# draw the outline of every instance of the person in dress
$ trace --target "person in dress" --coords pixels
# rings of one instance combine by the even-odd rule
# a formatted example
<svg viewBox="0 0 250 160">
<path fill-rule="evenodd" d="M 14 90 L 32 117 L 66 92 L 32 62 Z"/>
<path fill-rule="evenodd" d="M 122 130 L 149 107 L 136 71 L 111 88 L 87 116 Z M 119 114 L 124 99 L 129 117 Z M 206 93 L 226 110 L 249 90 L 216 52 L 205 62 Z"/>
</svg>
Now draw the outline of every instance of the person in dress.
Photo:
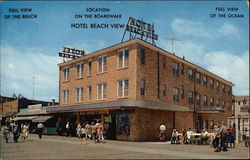
<svg viewBox="0 0 250 160">
<path fill-rule="evenodd" d="M 161 142 L 164 142 L 165 138 L 165 133 L 166 135 L 165 131 L 166 133 L 166 126 L 162 124 L 163 125 L 160 125 L 159 129 L 160 131 L 159 138 Z"/>
<path fill-rule="evenodd" d="M 92 135 L 91 130 L 91 128 L 88 122 L 87 122 L 85 126 L 86 134 L 86 139 L 89 139 L 87 138 L 91 139 L 91 133 Z"/>
<path fill-rule="evenodd" d="M 104 126 L 102 122 L 101 122 L 99 126 L 99 142 L 103 142 L 104 144 Z"/>
<path fill-rule="evenodd" d="M 81 131 L 82 127 L 80 123 L 78 123 L 76 130 L 77 136 L 80 140 L 81 138 Z"/>
</svg>

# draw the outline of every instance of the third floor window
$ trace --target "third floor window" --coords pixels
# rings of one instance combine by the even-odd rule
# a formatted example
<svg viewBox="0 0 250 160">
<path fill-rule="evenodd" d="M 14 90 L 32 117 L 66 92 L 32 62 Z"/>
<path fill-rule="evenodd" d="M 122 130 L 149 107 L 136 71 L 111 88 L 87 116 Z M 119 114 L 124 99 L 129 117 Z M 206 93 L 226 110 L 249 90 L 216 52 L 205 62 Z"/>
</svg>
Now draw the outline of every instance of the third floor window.
<svg viewBox="0 0 250 160">
<path fill-rule="evenodd" d="M 204 75 L 203 78 L 203 85 L 207 86 L 207 76 Z"/>
<path fill-rule="evenodd" d="M 107 56 L 102 56 L 98 57 L 98 73 L 106 72 L 107 70 Z"/>
<path fill-rule="evenodd" d="M 82 78 L 83 77 L 84 69 L 84 64 L 82 63 L 78 64 L 76 66 L 76 74 L 77 72 L 76 77 L 78 78 Z"/>
<path fill-rule="evenodd" d="M 188 78 L 189 80 L 193 80 L 193 70 L 192 69 L 188 69 Z"/>
<path fill-rule="evenodd" d="M 173 73 L 174 75 L 178 75 L 179 73 L 179 67 L 177 63 L 173 62 Z"/>
<path fill-rule="evenodd" d="M 213 88 L 213 79 L 210 79 L 210 88 Z"/>
<path fill-rule="evenodd" d="M 201 83 L 201 78 L 199 77 L 201 77 L 200 74 L 201 73 L 196 72 L 196 81 L 197 83 Z"/>
<path fill-rule="evenodd" d="M 203 96 L 203 105 L 206 106 L 207 106 L 207 96 Z"/>
<path fill-rule="evenodd" d="M 89 76 L 92 75 L 92 61 L 88 61 L 88 74 Z"/>
<path fill-rule="evenodd" d="M 141 64 L 145 64 L 145 49 L 141 48 L 140 50 L 140 54 Z"/>
<path fill-rule="evenodd" d="M 118 52 L 118 68 L 123 68 L 128 66 L 129 64 L 129 50 L 127 49 L 123 50 Z"/>
<path fill-rule="evenodd" d="M 67 67 L 63 69 L 63 76 L 64 74 L 63 79 L 64 81 L 68 81 L 69 79 L 69 67 Z"/>
</svg>

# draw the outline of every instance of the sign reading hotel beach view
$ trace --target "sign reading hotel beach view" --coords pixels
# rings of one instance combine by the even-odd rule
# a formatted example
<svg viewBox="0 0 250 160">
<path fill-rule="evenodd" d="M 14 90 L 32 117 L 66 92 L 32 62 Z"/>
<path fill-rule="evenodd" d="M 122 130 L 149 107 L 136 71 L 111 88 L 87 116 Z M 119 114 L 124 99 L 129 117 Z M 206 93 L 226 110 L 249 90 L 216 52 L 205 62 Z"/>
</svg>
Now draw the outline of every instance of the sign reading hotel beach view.
<svg viewBox="0 0 250 160">
<path fill-rule="evenodd" d="M 79 58 L 85 55 L 85 51 L 83 50 L 78 50 L 73 48 L 63 47 L 63 52 L 59 52 L 59 56 L 64 58 L 68 58 L 73 59 Z"/>
<path fill-rule="evenodd" d="M 33 111 L 38 111 L 42 110 L 42 104 L 37 104 L 35 105 L 28 105 L 28 112 Z"/>
<path fill-rule="evenodd" d="M 142 20 L 138 20 L 132 17 L 130 17 L 126 26 L 126 29 L 123 36 L 122 40 L 122 42 L 125 35 L 125 32 L 128 31 L 129 33 L 129 39 L 132 39 L 137 37 L 141 39 L 147 41 L 148 38 L 152 40 L 152 44 L 156 44 L 154 42 L 154 40 L 158 40 L 158 35 L 154 33 L 154 25 L 149 23 L 147 23 Z M 138 36 L 139 34 L 139 37 Z"/>
</svg>

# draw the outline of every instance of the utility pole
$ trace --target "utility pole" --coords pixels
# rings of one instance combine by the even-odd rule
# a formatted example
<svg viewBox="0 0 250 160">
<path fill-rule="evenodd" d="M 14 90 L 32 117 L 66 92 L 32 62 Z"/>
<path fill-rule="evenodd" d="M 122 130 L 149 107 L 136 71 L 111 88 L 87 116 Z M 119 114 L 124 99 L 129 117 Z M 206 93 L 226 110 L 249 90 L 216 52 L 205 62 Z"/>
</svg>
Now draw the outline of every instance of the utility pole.
<svg viewBox="0 0 250 160">
<path fill-rule="evenodd" d="M 179 39 L 173 38 L 165 38 L 172 41 L 172 54 L 176 54 L 174 52 L 174 41 L 181 41 Z"/>
<path fill-rule="evenodd" d="M 34 99 L 34 88 L 35 82 L 35 78 L 37 78 L 37 77 L 33 75 L 32 77 L 33 79 L 33 101 Z"/>
</svg>

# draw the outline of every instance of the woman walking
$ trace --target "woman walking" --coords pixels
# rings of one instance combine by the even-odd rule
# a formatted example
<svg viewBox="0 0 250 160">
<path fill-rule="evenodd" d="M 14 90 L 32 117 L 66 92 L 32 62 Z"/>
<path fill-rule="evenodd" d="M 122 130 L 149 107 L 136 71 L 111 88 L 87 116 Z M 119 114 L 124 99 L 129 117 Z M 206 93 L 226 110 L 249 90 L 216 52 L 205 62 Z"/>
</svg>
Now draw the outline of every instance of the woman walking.
<svg viewBox="0 0 250 160">
<path fill-rule="evenodd" d="M 3 128 L 2 134 L 3 132 L 3 137 L 6 141 L 7 144 L 8 142 L 8 141 L 10 134 L 10 126 L 7 122 L 6 124 Z"/>
</svg>

